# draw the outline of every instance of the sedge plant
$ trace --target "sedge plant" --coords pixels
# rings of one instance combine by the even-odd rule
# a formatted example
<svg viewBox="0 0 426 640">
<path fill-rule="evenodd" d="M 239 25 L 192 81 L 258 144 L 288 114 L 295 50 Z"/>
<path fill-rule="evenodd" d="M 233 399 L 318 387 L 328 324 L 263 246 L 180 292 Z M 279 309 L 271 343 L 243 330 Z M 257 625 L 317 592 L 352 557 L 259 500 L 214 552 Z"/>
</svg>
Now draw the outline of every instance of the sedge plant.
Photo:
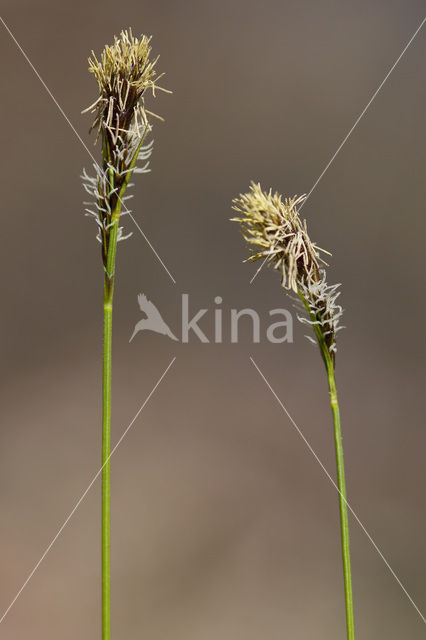
<svg viewBox="0 0 426 640">
<path fill-rule="evenodd" d="M 231 219 L 240 223 L 243 235 L 250 248 L 250 254 L 248 261 L 262 260 L 280 272 L 283 289 L 296 293 L 303 309 L 304 314 L 298 316 L 299 320 L 313 329 L 315 337 L 307 336 L 312 342 L 317 343 L 326 369 L 333 421 L 339 497 L 341 542 L 343 569 L 346 616 L 347 640 L 354 640 L 354 619 L 347 501 L 340 416 L 335 377 L 336 335 L 340 328 L 339 324 L 343 311 L 336 301 L 340 293 L 338 289 L 339 285 L 329 285 L 326 280 L 325 262 L 321 257 L 321 253 L 328 253 L 315 245 L 309 238 L 306 221 L 301 219 L 298 210 L 305 200 L 305 196 L 284 199 L 277 193 L 263 191 L 260 185 L 252 182 L 249 191 L 233 200 L 233 209 L 238 212 L 238 217 Z"/>
<path fill-rule="evenodd" d="M 93 218 L 97 226 L 97 239 L 100 244 L 103 269 L 103 349 L 102 398 L 102 521 L 101 525 L 102 573 L 102 640 L 110 640 L 110 509 L 111 477 L 110 473 L 111 437 L 112 318 L 117 248 L 118 243 L 132 234 L 125 235 L 120 222 L 123 215 L 131 213 L 125 203 L 131 196 L 125 194 L 132 185 L 130 179 L 134 174 L 147 172 L 149 160 L 152 150 L 152 141 L 147 144 L 146 139 L 152 129 L 151 118 L 154 114 L 145 109 L 144 98 L 147 90 L 151 90 L 154 96 L 159 77 L 155 68 L 157 59 L 151 59 L 150 38 L 144 35 L 136 39 L 130 29 L 115 37 L 113 46 L 105 46 L 99 60 L 93 52 L 89 62 L 89 70 L 95 78 L 99 91 L 98 99 L 86 110 L 96 114 L 91 129 L 96 131 L 96 141 L 100 138 L 102 148 L 100 162 L 93 165 L 94 173 L 90 175 L 83 171 L 83 186 L 92 198 L 85 213 Z"/>
</svg>

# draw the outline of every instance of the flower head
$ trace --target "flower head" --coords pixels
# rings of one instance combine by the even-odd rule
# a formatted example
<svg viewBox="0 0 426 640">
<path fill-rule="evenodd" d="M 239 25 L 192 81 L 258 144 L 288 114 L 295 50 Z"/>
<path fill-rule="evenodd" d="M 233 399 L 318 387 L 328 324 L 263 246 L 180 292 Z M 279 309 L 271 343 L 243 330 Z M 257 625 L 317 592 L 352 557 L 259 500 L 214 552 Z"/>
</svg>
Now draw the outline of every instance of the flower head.
<svg viewBox="0 0 426 640">
<path fill-rule="evenodd" d="M 249 191 L 233 200 L 233 209 L 239 213 L 238 217 L 231 219 L 240 223 L 243 235 L 250 246 L 251 255 L 247 260 L 255 261 L 263 258 L 268 263 L 281 272 L 282 285 L 285 289 L 294 291 L 299 295 L 308 318 L 300 316 L 299 320 L 312 326 L 318 339 L 322 341 L 333 361 L 336 348 L 335 337 L 343 310 L 336 302 L 338 296 L 337 285 L 330 286 L 326 283 L 325 272 L 321 265 L 327 265 L 320 256 L 320 252 L 328 253 L 311 241 L 307 231 L 306 221 L 301 219 L 297 207 L 304 202 L 305 196 L 284 199 L 277 193 L 263 191 L 260 185 L 252 182 Z"/>
<path fill-rule="evenodd" d="M 255 261 L 263 258 L 281 272 L 283 287 L 297 292 L 299 280 L 318 276 L 321 259 L 319 253 L 320 249 L 311 242 L 307 232 L 306 221 L 302 221 L 296 207 L 304 201 L 305 196 L 284 199 L 277 193 L 263 191 L 260 185 L 252 182 L 249 191 L 233 200 L 233 209 L 241 215 L 233 220 L 241 224 L 243 236 L 250 245 L 251 255 L 248 260 Z"/>
<path fill-rule="evenodd" d="M 89 71 L 94 75 L 99 87 L 99 96 L 95 103 L 86 109 L 96 113 L 92 127 L 104 133 L 114 142 L 123 134 L 129 134 L 132 127 L 139 133 L 139 127 L 145 128 L 147 121 L 147 112 L 145 111 L 143 95 L 146 89 L 151 89 L 154 95 L 158 79 L 162 76 L 157 74 L 155 68 L 158 58 L 150 59 L 151 48 L 150 43 L 151 38 L 143 35 L 139 39 L 133 36 L 131 29 L 122 31 L 119 37 L 115 36 L 114 45 L 105 46 L 99 61 L 92 50 L 92 56 L 89 60 Z"/>
<path fill-rule="evenodd" d="M 114 259 L 117 242 L 126 238 L 131 234 L 124 235 L 123 228 L 119 226 L 120 215 L 131 214 L 124 202 L 131 197 L 124 194 L 131 185 L 130 178 L 135 173 L 143 173 L 148 171 L 149 160 L 152 150 L 152 141 L 146 143 L 146 138 L 152 129 L 144 103 L 144 94 L 147 89 L 151 89 L 154 95 L 159 77 L 154 68 L 158 58 L 151 60 L 150 38 L 144 35 L 139 38 L 134 37 L 130 29 L 121 32 L 120 36 L 115 38 L 113 46 L 105 46 L 99 61 L 93 51 L 89 63 L 89 70 L 95 77 L 99 90 L 99 96 L 93 105 L 84 111 L 95 112 L 95 120 L 92 126 L 102 138 L 102 163 L 94 165 L 94 175 L 90 176 L 84 171 L 82 176 L 84 188 L 92 197 L 85 212 L 94 218 L 98 228 L 97 239 L 101 242 L 104 267 L 108 278 L 112 278 L 113 273 L 108 265 Z"/>
</svg>

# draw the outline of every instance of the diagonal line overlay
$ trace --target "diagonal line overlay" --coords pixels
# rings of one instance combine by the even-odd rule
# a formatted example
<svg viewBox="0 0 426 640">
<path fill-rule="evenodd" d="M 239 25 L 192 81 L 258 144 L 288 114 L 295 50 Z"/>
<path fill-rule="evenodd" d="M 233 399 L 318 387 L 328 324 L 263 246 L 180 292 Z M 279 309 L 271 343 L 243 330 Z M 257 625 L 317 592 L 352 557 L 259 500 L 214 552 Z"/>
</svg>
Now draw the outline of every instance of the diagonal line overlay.
<svg viewBox="0 0 426 640">
<path fill-rule="evenodd" d="M 371 97 L 351 128 L 346 135 L 309 191 L 299 209 L 300 212 L 303 207 L 329 168 L 357 126 L 388 79 L 404 55 L 423 26 L 426 20 L 426 16 L 421 22 L 405 46 L 396 60 L 393 64 L 376 90 Z M 257 276 L 263 268 L 269 257 L 268 255 L 262 262 L 251 279 L 249 284 L 252 284 Z"/>
<path fill-rule="evenodd" d="M 32 578 L 51 549 L 86 496 L 102 472 L 103 469 L 117 449 L 140 414 L 143 410 L 170 369 L 177 358 L 173 357 L 169 364 L 160 377 L 133 418 L 122 434 L 110 453 L 110 455 L 94 476 L 87 487 L 74 506 L 54 537 L 46 548 L 42 555 L 9 605 L 0 618 L 0 624 L 2 623 Z"/>
<path fill-rule="evenodd" d="M 341 493 L 337 485 L 325 466 L 299 427 L 296 423 L 279 397 L 274 390 L 269 382 L 252 357 L 250 355 L 250 360 L 280 406 L 317 462 L 320 466 L 331 483 L 339 494 L 343 499 L 354 518 L 365 534 L 376 551 L 379 555 L 398 584 L 424 623 L 426 623 L 426 619 L 402 583 L 376 543 L 350 504 Z"/>
</svg>

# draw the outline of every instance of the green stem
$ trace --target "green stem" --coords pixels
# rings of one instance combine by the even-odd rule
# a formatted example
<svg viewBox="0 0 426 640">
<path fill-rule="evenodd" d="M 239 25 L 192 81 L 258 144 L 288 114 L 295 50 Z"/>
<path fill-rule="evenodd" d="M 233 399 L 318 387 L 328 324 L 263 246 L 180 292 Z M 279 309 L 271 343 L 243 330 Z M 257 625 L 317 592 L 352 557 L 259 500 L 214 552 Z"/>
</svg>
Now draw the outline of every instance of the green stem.
<svg viewBox="0 0 426 640">
<path fill-rule="evenodd" d="M 119 200 L 110 220 L 114 223 L 110 230 L 108 249 L 104 277 L 104 300 L 103 311 L 104 315 L 103 332 L 103 369 L 102 418 L 102 640 L 110 640 L 111 635 L 110 628 L 110 502 L 111 488 L 110 465 L 111 437 L 111 387 L 112 365 L 112 324 L 114 281 L 118 228 L 121 206 L 121 202 Z"/>
<path fill-rule="evenodd" d="M 111 484 L 110 473 L 111 427 L 111 363 L 112 327 L 113 281 L 105 275 L 104 302 L 103 311 L 104 315 L 103 326 L 103 381 L 102 404 L 102 549 L 102 640 L 110 640 L 110 488 Z"/>
<path fill-rule="evenodd" d="M 355 640 L 352 580 L 351 569 L 348 512 L 342 438 L 340 415 L 335 378 L 334 357 L 331 355 L 316 317 L 312 313 L 307 301 L 299 289 L 298 293 L 313 323 L 313 327 L 326 369 L 330 394 L 330 401 L 333 419 L 337 473 L 339 496 L 341 535 L 341 544 L 343 565 L 346 617 L 347 640 Z"/>
<path fill-rule="evenodd" d="M 112 323 L 114 280 L 119 222 L 123 196 L 136 163 L 139 152 L 148 129 L 146 128 L 143 136 L 135 152 L 129 167 L 132 171 L 127 172 L 118 196 L 114 211 L 112 213 L 110 222 L 108 244 L 104 254 L 104 293 L 103 316 L 103 374 L 102 397 L 102 539 L 102 640 L 110 640 L 111 636 L 110 623 L 110 508 L 111 486 L 110 464 L 111 446 L 111 385 L 112 363 Z M 110 162 L 111 155 L 108 140 L 105 136 L 103 150 L 103 163 Z M 115 184 L 113 171 L 109 169 L 109 185 L 112 191 Z M 104 247 L 106 242 L 104 237 Z"/>
<path fill-rule="evenodd" d="M 348 640 L 354 640 L 355 636 L 351 568 L 349 530 L 347 501 L 342 438 L 340 416 L 335 379 L 334 366 L 330 358 L 326 366 L 330 393 L 330 401 L 333 418 L 334 430 L 339 497 L 341 532 L 341 544 L 343 564 L 344 583 L 345 593 L 346 617 L 347 636 Z"/>
</svg>

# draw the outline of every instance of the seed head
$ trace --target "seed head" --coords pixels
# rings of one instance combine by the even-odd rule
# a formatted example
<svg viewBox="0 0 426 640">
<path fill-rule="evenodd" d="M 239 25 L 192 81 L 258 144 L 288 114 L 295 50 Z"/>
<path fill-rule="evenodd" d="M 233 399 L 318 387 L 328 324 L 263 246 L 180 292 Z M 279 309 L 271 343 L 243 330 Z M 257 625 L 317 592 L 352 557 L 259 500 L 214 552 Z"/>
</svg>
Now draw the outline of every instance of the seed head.
<svg viewBox="0 0 426 640">
<path fill-rule="evenodd" d="M 117 242 L 128 237 L 119 225 L 120 216 L 130 212 L 124 203 L 132 196 L 124 194 L 131 185 L 130 179 L 133 174 L 147 172 L 153 141 L 147 142 L 146 138 L 153 128 L 148 119 L 148 115 L 154 115 L 144 109 L 144 94 L 147 89 L 151 89 L 154 95 L 159 77 L 154 68 L 158 58 L 151 60 L 150 38 L 143 34 L 139 39 L 134 37 L 130 29 L 121 32 L 120 37 L 115 37 L 113 46 L 105 46 L 99 61 L 93 51 L 89 63 L 89 70 L 95 77 L 99 90 L 99 95 L 95 103 L 85 110 L 95 113 L 95 120 L 92 126 L 102 138 L 102 163 L 94 165 L 94 175 L 90 176 L 84 171 L 82 176 L 85 189 L 93 199 L 87 203 L 86 213 L 94 218 L 98 228 L 97 238 L 102 246 L 102 256 L 107 277 L 112 278 L 107 268 L 108 256 L 113 254 Z"/>
<path fill-rule="evenodd" d="M 263 258 L 282 273 L 282 287 L 298 292 L 298 281 L 318 277 L 320 260 L 319 249 L 311 242 L 307 232 L 306 221 L 302 221 L 296 207 L 305 200 L 304 196 L 283 199 L 278 193 L 267 192 L 263 191 L 260 185 L 252 182 L 249 191 L 233 200 L 233 209 L 241 215 L 231 220 L 240 222 L 243 235 L 250 246 L 251 255 L 247 261 L 256 261 Z"/>
<path fill-rule="evenodd" d="M 328 253 L 310 240 L 307 230 L 306 221 L 301 219 L 297 207 L 304 202 L 305 196 L 284 199 L 277 193 L 263 191 L 260 185 L 252 182 L 249 191 L 233 200 L 233 209 L 239 213 L 238 217 L 231 219 L 240 223 L 243 236 L 249 244 L 251 254 L 247 261 L 263 259 L 281 272 L 282 286 L 297 293 L 303 302 L 304 309 L 308 314 L 308 318 L 300 316 L 301 321 L 312 326 L 321 336 L 333 361 L 336 349 L 335 335 L 339 328 L 338 323 L 343 311 L 335 302 L 339 294 L 336 290 L 339 285 L 328 286 L 326 282 L 325 272 L 321 265 L 327 265 L 320 256 L 320 252 Z"/>
<path fill-rule="evenodd" d="M 155 96 L 156 83 L 162 75 L 157 75 L 155 68 L 158 58 L 150 59 L 151 48 L 150 43 L 151 38 L 143 35 L 139 39 L 133 36 L 131 29 L 122 31 L 119 37 L 115 36 L 113 46 L 105 46 L 99 61 L 92 50 L 92 56 L 89 60 L 89 71 L 94 75 L 99 87 L 99 96 L 95 103 L 87 109 L 95 113 L 95 119 L 92 127 L 105 134 L 115 143 L 119 135 L 128 134 L 133 126 L 139 135 L 139 127 L 145 128 L 147 121 L 147 116 L 149 112 L 145 111 L 143 95 L 146 89 L 151 89 Z"/>
</svg>

